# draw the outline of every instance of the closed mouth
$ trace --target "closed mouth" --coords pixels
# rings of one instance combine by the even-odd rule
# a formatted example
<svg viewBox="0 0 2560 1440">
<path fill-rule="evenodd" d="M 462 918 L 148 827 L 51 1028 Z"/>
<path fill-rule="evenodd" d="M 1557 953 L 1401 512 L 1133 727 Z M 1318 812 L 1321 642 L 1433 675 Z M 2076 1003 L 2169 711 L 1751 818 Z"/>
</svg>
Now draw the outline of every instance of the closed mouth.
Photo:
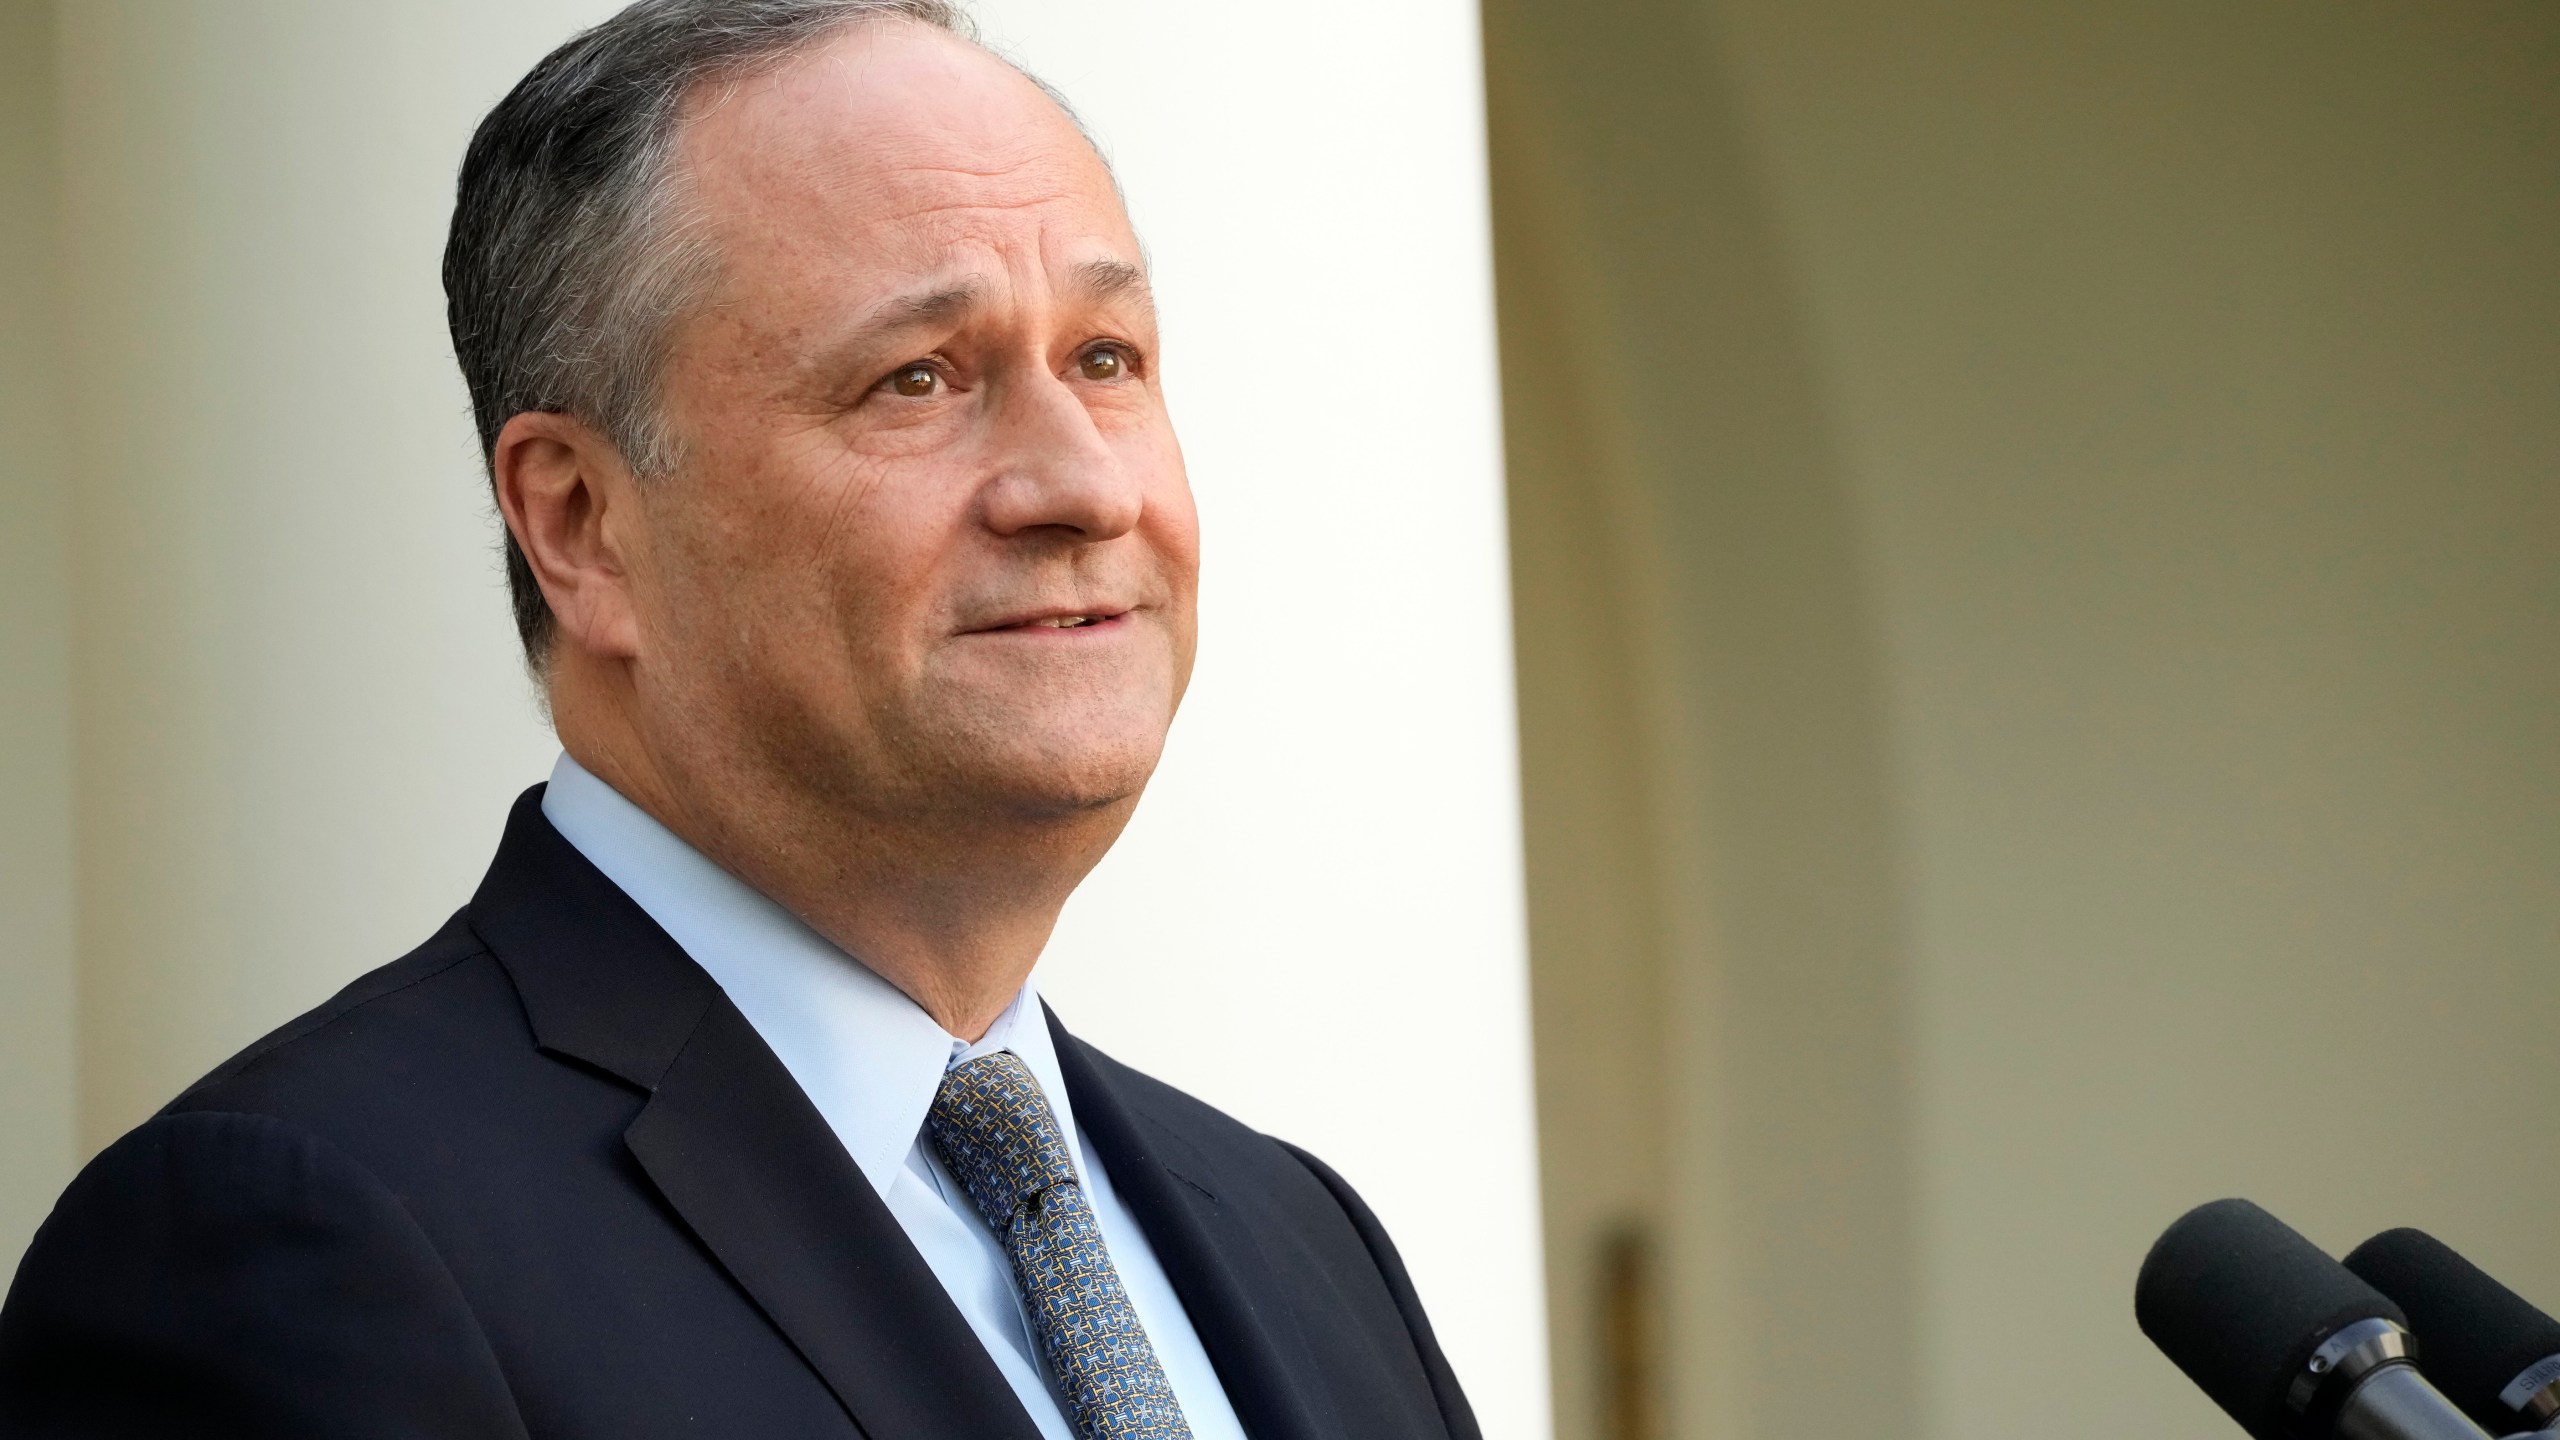
<svg viewBox="0 0 2560 1440">
<path fill-rule="evenodd" d="M 1109 627 L 1124 618 L 1127 613 L 1118 609 L 1035 614 L 978 628 L 968 633 L 991 634 L 1027 632 L 1079 631 Z"/>
</svg>

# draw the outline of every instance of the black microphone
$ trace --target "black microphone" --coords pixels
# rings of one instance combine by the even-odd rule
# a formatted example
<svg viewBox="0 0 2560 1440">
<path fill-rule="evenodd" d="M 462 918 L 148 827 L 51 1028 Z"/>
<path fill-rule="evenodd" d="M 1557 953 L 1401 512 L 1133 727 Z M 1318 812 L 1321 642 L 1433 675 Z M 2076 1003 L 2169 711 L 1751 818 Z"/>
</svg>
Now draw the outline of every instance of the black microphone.
<svg viewBox="0 0 2560 1440">
<path fill-rule="evenodd" d="M 2168 1228 L 2145 1258 L 2137 1283 L 2134 1311 L 2143 1333 L 2256 1440 L 2487 1440 L 2487 1436 L 2417 1372 L 2405 1316 L 2393 1302 L 2276 1218 L 2244 1199 L 2225 1199 L 2197 1207 Z"/>
<path fill-rule="evenodd" d="M 2490 1430 L 2560 1428 L 2560 1324 L 2424 1231 L 2403 1228 L 2376 1235 L 2345 1257 L 2345 1266 L 2399 1304 L 2425 1348 L 2428 1371 L 2448 1397 Z"/>
</svg>

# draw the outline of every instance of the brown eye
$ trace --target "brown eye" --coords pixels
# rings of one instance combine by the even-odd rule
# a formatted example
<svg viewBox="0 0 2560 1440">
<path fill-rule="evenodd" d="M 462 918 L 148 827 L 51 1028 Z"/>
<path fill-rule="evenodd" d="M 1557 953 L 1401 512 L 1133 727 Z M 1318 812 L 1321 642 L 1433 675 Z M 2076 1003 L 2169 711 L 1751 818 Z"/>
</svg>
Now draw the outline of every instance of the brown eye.
<svg viewBox="0 0 2560 1440">
<path fill-rule="evenodd" d="M 897 395 L 916 398 L 929 397 L 938 389 L 940 376 L 930 365 L 918 364 L 903 368 L 889 376 L 888 387 Z"/>
<path fill-rule="evenodd" d="M 1107 381 L 1122 378 L 1127 368 L 1125 358 L 1118 350 L 1105 347 L 1086 352 L 1080 359 L 1079 369 L 1085 379 L 1097 381 Z"/>
</svg>

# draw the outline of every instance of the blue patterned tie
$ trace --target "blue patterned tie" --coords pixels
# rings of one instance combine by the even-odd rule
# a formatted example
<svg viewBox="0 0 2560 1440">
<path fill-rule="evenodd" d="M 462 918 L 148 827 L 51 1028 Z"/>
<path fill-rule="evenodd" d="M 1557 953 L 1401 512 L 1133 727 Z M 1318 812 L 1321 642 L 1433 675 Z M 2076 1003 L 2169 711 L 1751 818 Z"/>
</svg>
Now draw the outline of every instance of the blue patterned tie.
<svg viewBox="0 0 2560 1440">
<path fill-rule="evenodd" d="M 1011 1052 L 996 1052 L 948 1070 L 926 1121 L 934 1146 L 1007 1250 L 1036 1337 L 1063 1389 L 1083 1440 L 1190 1440 L 1191 1432 L 1110 1257 L 1052 1111 L 1028 1067 Z"/>
</svg>

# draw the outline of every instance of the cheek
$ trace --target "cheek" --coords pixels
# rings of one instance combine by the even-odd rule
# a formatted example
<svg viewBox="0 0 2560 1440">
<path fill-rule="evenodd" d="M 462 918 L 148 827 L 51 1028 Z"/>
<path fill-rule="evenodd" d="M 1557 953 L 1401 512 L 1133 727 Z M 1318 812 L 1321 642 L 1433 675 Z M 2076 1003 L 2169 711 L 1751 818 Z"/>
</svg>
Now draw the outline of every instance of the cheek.
<svg viewBox="0 0 2560 1440">
<path fill-rule="evenodd" d="M 705 446 L 692 450 L 683 472 L 663 480 L 656 511 L 661 621 L 696 656 L 726 674 L 773 668 L 778 646 L 802 644 L 833 589 L 828 571 L 844 561 L 833 535 L 851 521 L 828 490 L 771 463 L 774 457 Z"/>
<path fill-rule="evenodd" d="M 939 632 L 943 568 L 966 518 L 928 464 L 855 455 L 832 442 L 807 446 L 765 471 L 756 489 L 760 502 L 742 509 L 727 541 L 730 583 L 755 598 L 777 630 L 773 642 L 808 647 L 870 667 L 897 666 Z"/>
<path fill-rule="evenodd" d="M 1142 525 L 1153 550 L 1161 557 L 1168 576 L 1187 592 L 1198 570 L 1200 542 L 1197 511 L 1180 448 L 1168 425 L 1159 425 L 1150 433 L 1132 437 L 1133 443 L 1124 452 L 1131 467 L 1147 477 L 1145 510 Z"/>
<path fill-rule="evenodd" d="M 1169 587 L 1174 595 L 1186 635 L 1193 624 L 1201 545 L 1197 515 L 1187 488 L 1179 487 L 1150 508 L 1148 526 Z"/>
</svg>

